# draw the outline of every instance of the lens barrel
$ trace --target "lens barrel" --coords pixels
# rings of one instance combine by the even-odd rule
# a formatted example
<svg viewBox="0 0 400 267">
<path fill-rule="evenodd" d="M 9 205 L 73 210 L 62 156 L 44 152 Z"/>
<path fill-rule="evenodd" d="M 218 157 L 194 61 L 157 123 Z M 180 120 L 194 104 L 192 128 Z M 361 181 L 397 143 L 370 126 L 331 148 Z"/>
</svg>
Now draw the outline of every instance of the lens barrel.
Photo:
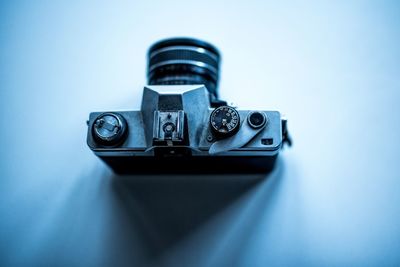
<svg viewBox="0 0 400 267">
<path fill-rule="evenodd" d="M 149 85 L 173 85 L 196 84 L 204 84 L 211 95 L 211 101 L 219 99 L 217 90 L 219 74 L 220 55 L 217 49 L 212 45 L 206 42 L 200 40 L 189 38 L 172 38 L 160 41 L 151 46 L 148 53 L 148 69 L 147 76 Z"/>
</svg>

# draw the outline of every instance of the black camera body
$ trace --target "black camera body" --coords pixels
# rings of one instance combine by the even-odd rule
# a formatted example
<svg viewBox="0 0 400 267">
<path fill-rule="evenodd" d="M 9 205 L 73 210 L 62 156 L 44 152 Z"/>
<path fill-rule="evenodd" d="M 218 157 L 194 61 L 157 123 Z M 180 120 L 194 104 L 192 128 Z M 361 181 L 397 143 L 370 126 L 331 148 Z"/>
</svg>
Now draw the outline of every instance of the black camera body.
<svg viewBox="0 0 400 267">
<path fill-rule="evenodd" d="M 162 41 L 152 46 L 149 52 L 149 85 L 144 87 L 141 109 L 136 111 L 122 111 L 94 112 L 89 115 L 88 125 L 87 144 L 93 152 L 103 160 L 118 174 L 155 173 L 243 173 L 266 172 L 272 170 L 281 147 L 286 142 L 290 143 L 286 128 L 286 122 L 278 111 L 261 110 L 263 111 L 242 110 L 229 106 L 225 102 L 218 99 L 217 90 L 218 72 L 220 56 L 216 48 L 207 43 L 198 40 L 185 38 L 176 38 Z"/>
</svg>

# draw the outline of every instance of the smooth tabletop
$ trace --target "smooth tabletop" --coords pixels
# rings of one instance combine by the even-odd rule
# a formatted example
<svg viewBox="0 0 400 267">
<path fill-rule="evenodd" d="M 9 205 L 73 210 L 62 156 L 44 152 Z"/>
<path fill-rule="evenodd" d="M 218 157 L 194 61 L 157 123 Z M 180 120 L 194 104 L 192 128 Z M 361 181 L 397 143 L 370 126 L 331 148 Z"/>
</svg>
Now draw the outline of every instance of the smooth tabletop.
<svg viewBox="0 0 400 267">
<path fill-rule="evenodd" d="M 398 266 L 400 261 L 400 4 L 396 1 L 282 1 L 111 1 L 1 1 L 0 6 L 0 191 L 0 266 L 7 266 L 355 266 Z M 209 41 L 220 49 L 223 58 L 220 85 L 220 96 L 244 109 L 280 110 L 287 116 L 294 146 L 281 151 L 276 169 L 270 175 L 201 175 L 117 177 L 86 146 L 87 117 L 91 111 L 139 109 L 144 84 L 148 46 L 160 39 L 175 36 L 191 36 Z"/>
</svg>

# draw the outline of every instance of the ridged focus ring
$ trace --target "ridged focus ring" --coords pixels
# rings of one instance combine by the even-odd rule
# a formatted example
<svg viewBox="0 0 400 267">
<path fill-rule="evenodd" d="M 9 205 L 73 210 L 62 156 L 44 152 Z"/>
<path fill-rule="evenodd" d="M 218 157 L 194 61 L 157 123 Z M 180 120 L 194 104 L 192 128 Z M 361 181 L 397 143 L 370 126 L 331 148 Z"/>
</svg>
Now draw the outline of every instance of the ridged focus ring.
<svg viewBox="0 0 400 267">
<path fill-rule="evenodd" d="M 187 38 L 174 38 L 161 41 L 155 44 L 149 49 L 148 58 L 148 84 L 153 85 L 178 84 L 205 84 L 210 93 L 217 97 L 217 87 L 219 72 L 220 55 L 217 49 L 210 44 L 199 40 Z"/>
</svg>

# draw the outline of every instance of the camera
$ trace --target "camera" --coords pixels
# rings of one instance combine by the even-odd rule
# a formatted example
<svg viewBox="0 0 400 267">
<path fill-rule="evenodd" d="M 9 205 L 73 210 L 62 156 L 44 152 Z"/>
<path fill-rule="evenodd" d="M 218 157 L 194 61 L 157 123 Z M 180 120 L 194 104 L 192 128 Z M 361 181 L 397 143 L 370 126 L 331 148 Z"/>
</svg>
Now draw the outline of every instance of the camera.
<svg viewBox="0 0 400 267">
<path fill-rule="evenodd" d="M 207 42 L 190 38 L 173 38 L 160 41 L 151 46 L 148 52 L 148 67 L 147 71 L 148 85 L 144 86 L 142 101 L 140 110 L 122 111 L 93 112 L 89 114 L 87 140 L 88 147 L 118 174 L 159 173 L 240 173 L 268 172 L 273 169 L 279 152 L 284 144 L 291 144 L 287 129 L 287 122 L 278 111 L 262 110 L 241 110 L 229 105 L 218 97 L 218 88 L 219 70 L 221 57 L 217 48 Z"/>
</svg>

